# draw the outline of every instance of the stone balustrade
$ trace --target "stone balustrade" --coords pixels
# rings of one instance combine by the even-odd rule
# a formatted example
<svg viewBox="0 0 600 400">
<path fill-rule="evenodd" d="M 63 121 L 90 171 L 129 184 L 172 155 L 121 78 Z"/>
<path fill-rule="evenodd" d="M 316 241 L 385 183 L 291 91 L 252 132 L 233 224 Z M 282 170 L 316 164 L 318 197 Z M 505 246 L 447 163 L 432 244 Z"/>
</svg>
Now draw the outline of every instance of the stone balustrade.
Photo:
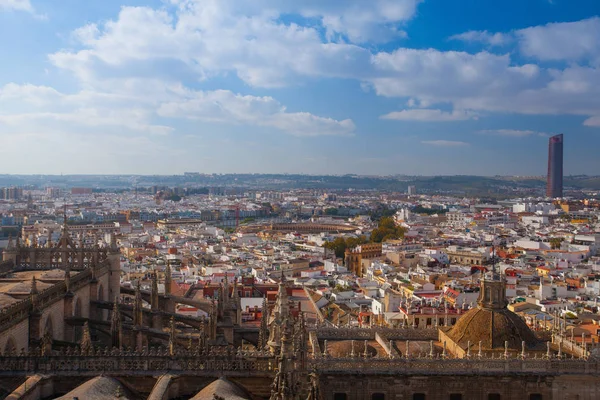
<svg viewBox="0 0 600 400">
<path fill-rule="evenodd" d="M 203 350 L 180 350 L 170 355 L 167 349 L 152 349 L 139 352 L 106 348 L 81 352 L 77 349 L 69 349 L 44 355 L 38 350 L 27 353 L 0 355 L 0 375 L 8 376 L 37 373 L 59 375 L 69 375 L 75 373 L 93 376 L 103 372 L 137 374 L 146 374 L 150 371 L 158 373 L 175 372 L 179 374 L 212 376 L 225 372 L 229 374 L 243 373 L 255 376 L 270 376 L 277 370 L 278 358 L 267 350 L 255 351 L 236 350 L 231 347 L 213 347 Z M 418 354 L 400 357 L 367 357 L 360 355 L 353 357 L 332 357 L 318 353 L 306 360 L 306 370 L 314 370 L 324 374 L 344 374 L 359 373 L 363 374 L 420 375 L 590 375 L 600 376 L 600 364 L 596 358 L 571 358 L 552 356 L 531 356 L 527 354 L 485 355 L 466 358 L 448 358 L 441 355 Z"/>
</svg>

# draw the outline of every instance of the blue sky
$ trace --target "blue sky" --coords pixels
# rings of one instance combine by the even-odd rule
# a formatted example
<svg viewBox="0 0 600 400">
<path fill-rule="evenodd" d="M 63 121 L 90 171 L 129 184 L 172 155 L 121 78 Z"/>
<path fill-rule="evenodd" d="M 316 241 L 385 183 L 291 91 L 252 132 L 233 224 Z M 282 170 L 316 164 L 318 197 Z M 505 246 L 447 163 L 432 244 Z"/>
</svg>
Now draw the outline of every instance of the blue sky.
<svg viewBox="0 0 600 400">
<path fill-rule="evenodd" d="M 0 0 L 0 151 L 5 173 L 104 173 L 172 174 L 186 171 L 217 172 L 404 174 L 544 175 L 548 136 L 565 133 L 565 174 L 600 174 L 600 84 L 600 3 L 596 0 L 371 0 L 156 0 L 152 1 L 80 0 Z"/>
</svg>

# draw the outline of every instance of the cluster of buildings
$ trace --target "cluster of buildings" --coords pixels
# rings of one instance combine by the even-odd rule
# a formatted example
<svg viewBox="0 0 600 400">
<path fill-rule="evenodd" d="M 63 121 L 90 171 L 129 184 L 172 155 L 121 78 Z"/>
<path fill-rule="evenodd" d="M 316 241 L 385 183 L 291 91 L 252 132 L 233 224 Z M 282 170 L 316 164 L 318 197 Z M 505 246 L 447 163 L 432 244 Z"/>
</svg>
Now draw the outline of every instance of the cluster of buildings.
<svg viewBox="0 0 600 400">
<path fill-rule="evenodd" d="M 421 195 L 413 187 L 410 194 L 351 191 L 252 191 L 230 195 L 210 193 L 185 196 L 177 202 L 148 193 L 63 193 L 60 199 L 50 190 L 30 190 L 19 198 L 0 201 L 2 262 L 0 266 L 0 364 L 3 371 L 15 371 L 0 378 L 0 394 L 22 399 L 93 397 L 106 390 L 121 398 L 161 398 L 382 399 L 403 398 L 420 399 L 597 398 L 600 348 L 600 203 L 590 200 L 526 198 L 487 203 L 476 199 Z M 382 218 L 390 219 L 404 235 L 371 240 Z"/>
</svg>

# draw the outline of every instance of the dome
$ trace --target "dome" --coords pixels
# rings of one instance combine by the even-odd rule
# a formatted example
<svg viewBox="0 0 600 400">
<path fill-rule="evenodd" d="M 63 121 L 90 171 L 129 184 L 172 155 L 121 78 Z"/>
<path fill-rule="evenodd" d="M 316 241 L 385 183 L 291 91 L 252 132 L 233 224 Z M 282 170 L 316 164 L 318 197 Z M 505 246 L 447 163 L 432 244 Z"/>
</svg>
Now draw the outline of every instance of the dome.
<svg viewBox="0 0 600 400">
<path fill-rule="evenodd" d="M 207 386 L 194 396 L 191 400 L 212 400 L 218 397 L 229 400 L 249 400 L 250 398 L 245 392 L 244 390 L 234 383 L 224 378 L 214 381 Z"/>
<path fill-rule="evenodd" d="M 462 348 L 466 349 L 469 341 L 473 349 L 477 349 L 481 340 L 481 345 L 483 350 L 504 349 L 506 341 L 509 349 L 518 350 L 522 350 L 522 341 L 529 348 L 535 347 L 538 343 L 538 341 L 533 333 L 521 318 L 506 308 L 502 309 L 494 310 L 478 307 L 469 311 L 460 318 L 455 325 L 446 332 L 447 337 L 449 338 Z"/>
</svg>

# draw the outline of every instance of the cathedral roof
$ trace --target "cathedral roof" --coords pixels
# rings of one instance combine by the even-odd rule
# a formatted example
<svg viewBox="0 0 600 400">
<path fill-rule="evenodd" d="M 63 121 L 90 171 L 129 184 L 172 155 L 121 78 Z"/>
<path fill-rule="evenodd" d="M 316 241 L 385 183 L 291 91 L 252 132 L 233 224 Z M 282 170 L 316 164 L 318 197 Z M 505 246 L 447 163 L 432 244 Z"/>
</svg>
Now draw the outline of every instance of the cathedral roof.
<svg viewBox="0 0 600 400">
<path fill-rule="evenodd" d="M 71 400 L 75 398 L 90 400 L 96 400 L 113 399 L 117 398 L 124 400 L 131 399 L 133 398 L 127 395 L 128 392 L 120 382 L 116 379 L 104 376 L 98 376 L 84 383 L 63 396 L 58 398 L 57 400 Z"/>
<path fill-rule="evenodd" d="M 242 389 L 234 383 L 224 378 L 220 378 L 207 386 L 194 396 L 191 400 L 214 400 L 217 396 L 229 400 L 249 400 L 250 398 L 243 389 Z"/>
</svg>

